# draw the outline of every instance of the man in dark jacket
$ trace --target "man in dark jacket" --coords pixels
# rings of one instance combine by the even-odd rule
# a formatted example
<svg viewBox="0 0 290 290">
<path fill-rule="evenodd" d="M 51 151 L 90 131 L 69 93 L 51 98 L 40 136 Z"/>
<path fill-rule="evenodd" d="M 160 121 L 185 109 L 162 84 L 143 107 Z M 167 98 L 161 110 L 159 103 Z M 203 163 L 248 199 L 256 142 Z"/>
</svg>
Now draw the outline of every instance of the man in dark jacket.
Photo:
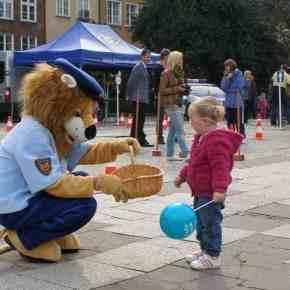
<svg viewBox="0 0 290 290">
<path fill-rule="evenodd" d="M 127 92 L 128 100 L 132 102 L 132 105 L 135 113 L 133 119 L 130 136 L 137 138 L 141 146 L 146 147 L 154 147 L 146 140 L 146 136 L 144 132 L 145 114 L 145 106 L 149 103 L 149 99 L 151 90 L 150 80 L 150 76 L 146 65 L 147 65 L 150 60 L 151 54 L 148 49 L 143 49 L 141 53 L 141 61 L 135 65 L 131 72 L 127 85 Z M 137 136 L 135 136 L 136 120 L 136 106 L 139 101 L 139 111 L 137 125 Z"/>
</svg>

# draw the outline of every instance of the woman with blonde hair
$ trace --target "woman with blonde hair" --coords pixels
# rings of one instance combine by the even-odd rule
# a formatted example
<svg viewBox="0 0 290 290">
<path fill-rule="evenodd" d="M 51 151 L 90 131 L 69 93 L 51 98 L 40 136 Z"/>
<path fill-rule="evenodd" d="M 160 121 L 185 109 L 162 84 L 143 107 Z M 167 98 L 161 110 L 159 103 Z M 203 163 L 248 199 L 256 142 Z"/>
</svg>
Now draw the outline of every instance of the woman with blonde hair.
<svg viewBox="0 0 290 290">
<path fill-rule="evenodd" d="M 187 157 L 189 150 L 185 140 L 184 124 L 182 102 L 182 96 L 189 94 L 189 87 L 185 84 L 184 80 L 183 61 L 183 54 L 178 51 L 172 51 L 168 57 L 166 70 L 162 73 L 160 81 L 159 93 L 161 104 L 165 109 L 169 117 L 171 122 L 166 144 L 166 154 L 169 161 L 180 161 Z M 180 146 L 181 152 L 179 157 L 174 157 L 175 138 Z"/>
</svg>

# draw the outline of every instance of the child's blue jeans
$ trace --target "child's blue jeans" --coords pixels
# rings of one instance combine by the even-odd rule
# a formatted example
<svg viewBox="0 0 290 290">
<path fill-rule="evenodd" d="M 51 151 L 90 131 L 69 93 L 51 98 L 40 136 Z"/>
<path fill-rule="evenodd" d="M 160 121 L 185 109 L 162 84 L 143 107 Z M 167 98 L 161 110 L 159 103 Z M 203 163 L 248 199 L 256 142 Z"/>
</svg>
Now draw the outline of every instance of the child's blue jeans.
<svg viewBox="0 0 290 290">
<path fill-rule="evenodd" d="M 222 203 L 213 203 L 196 212 L 197 219 L 196 234 L 197 239 L 200 243 L 201 250 L 210 256 L 214 257 L 218 257 L 220 255 L 222 242 L 222 230 L 221 225 L 223 218 L 222 212 L 221 211 L 224 207 Z M 210 198 L 195 197 L 194 202 L 194 209 L 210 201 Z"/>
</svg>

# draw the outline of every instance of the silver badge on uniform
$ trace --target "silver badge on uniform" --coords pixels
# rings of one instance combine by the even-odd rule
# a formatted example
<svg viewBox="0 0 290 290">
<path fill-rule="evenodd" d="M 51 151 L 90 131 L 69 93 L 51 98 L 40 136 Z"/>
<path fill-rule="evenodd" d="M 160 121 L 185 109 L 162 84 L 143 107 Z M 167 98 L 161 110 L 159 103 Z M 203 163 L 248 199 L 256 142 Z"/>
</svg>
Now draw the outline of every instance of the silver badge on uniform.
<svg viewBox="0 0 290 290">
<path fill-rule="evenodd" d="M 48 176 L 50 173 L 52 168 L 51 165 L 51 159 L 49 158 L 41 158 L 43 159 L 39 159 L 35 160 L 35 164 L 39 171 L 44 175 Z"/>
</svg>

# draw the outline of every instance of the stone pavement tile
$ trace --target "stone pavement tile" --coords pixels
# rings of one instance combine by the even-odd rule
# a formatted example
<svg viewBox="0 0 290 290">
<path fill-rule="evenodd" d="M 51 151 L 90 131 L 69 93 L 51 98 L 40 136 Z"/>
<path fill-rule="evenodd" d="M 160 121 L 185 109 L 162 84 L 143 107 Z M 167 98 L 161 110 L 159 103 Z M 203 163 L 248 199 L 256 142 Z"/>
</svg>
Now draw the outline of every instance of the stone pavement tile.
<svg viewBox="0 0 290 290">
<path fill-rule="evenodd" d="M 273 236 L 281 237 L 290 239 L 290 224 L 285 224 L 280 226 L 267 231 L 264 231 L 263 234 Z"/>
<path fill-rule="evenodd" d="M 272 202 L 274 199 L 272 191 L 272 189 L 266 189 L 268 190 L 253 192 L 246 192 L 242 194 L 238 195 L 228 196 L 226 202 L 226 206 L 223 212 L 224 216 L 235 215 L 233 214 L 241 213 L 248 210 L 252 209 L 258 206 L 263 206 L 268 203 Z"/>
<path fill-rule="evenodd" d="M 122 223 L 107 227 L 103 229 L 105 231 L 117 233 L 125 235 L 150 238 L 161 236 L 162 234 L 159 224 L 160 223 L 148 221 L 125 221 L 127 222 L 122 222 Z"/>
<path fill-rule="evenodd" d="M 183 258 L 183 254 L 177 249 L 173 248 L 169 248 L 158 246 L 153 245 L 147 242 L 139 242 L 131 244 L 96 255 L 96 259 L 101 263 L 103 263 L 135 270 L 139 271 L 148 272 L 154 270 Z"/>
<path fill-rule="evenodd" d="M 102 231 L 94 231 L 92 232 L 86 232 L 81 234 L 80 237 L 82 248 L 83 249 L 94 251 L 100 253 L 100 252 L 104 252 L 113 249 L 118 248 L 122 246 L 127 245 L 135 242 L 142 241 L 145 239 L 132 236 L 122 235 L 114 233 Z"/>
<path fill-rule="evenodd" d="M 290 239 L 289 239 L 278 237 L 267 235 L 260 234 L 256 234 L 254 235 L 246 238 L 229 245 L 227 245 L 227 248 L 233 246 L 231 245 L 236 246 L 240 248 L 240 249 L 244 249 L 244 245 L 246 245 L 248 249 L 251 249 L 251 251 L 258 251 L 262 247 L 271 249 L 290 250 Z"/>
<path fill-rule="evenodd" d="M 249 212 L 254 213 L 271 216 L 276 217 L 290 218 L 290 205 L 285 205 L 276 203 L 272 203 L 272 204 L 267 205 L 249 210 Z"/>
<path fill-rule="evenodd" d="M 32 263 L 30 262 L 26 259 L 20 256 L 17 251 L 11 251 L 1 255 L 1 261 L 10 263 L 11 264 L 17 268 L 15 269 L 19 269 L 19 272 L 22 268 L 24 270 L 22 271 L 30 270 L 38 268 L 46 268 L 46 267 L 51 264 L 43 263 Z"/>
<path fill-rule="evenodd" d="M 143 242 L 147 244 L 147 245 L 151 245 L 160 247 L 164 248 L 168 248 L 177 249 L 181 254 L 182 255 L 187 255 L 193 251 L 199 250 L 199 243 L 191 241 L 181 240 L 170 239 L 167 237 L 161 237 L 159 238 L 149 239 L 146 241 Z"/>
<path fill-rule="evenodd" d="M 152 280 L 147 278 L 143 275 L 136 278 L 116 284 L 111 286 L 103 287 L 95 289 L 96 290 L 182 290 L 179 286 L 174 283 L 170 283 L 165 281 Z M 94 289 L 89 289 L 92 290 Z"/>
<path fill-rule="evenodd" d="M 266 187 L 263 183 L 261 184 L 249 184 L 245 182 L 241 182 L 233 180 L 232 184 L 229 187 L 228 192 L 230 196 L 233 193 L 231 192 L 240 193 L 252 191 L 260 190 L 265 188 Z"/>
<path fill-rule="evenodd" d="M 69 261 L 74 261 L 86 258 L 92 256 L 96 254 L 96 252 L 91 250 L 82 249 L 75 253 L 66 253 L 62 255 L 62 258 L 61 263 L 65 263 Z"/>
<path fill-rule="evenodd" d="M 241 273 L 242 279 L 247 280 L 243 284 L 243 286 L 253 289 L 277 290 L 289 290 L 290 280 L 290 271 L 285 271 L 282 269 L 265 269 L 261 267 L 258 268 L 254 267 L 245 267 Z"/>
<path fill-rule="evenodd" d="M 32 270 L 22 273 L 23 277 L 36 279 L 40 280 L 44 280 L 47 282 L 54 283 L 68 287 L 80 290 L 85 288 L 85 290 L 111 284 L 128 279 L 138 276 L 140 272 L 124 269 L 121 268 L 103 264 L 100 264 L 97 260 L 95 256 L 90 257 L 85 259 L 52 265 L 43 269 L 38 269 Z M 40 289 L 46 289 L 44 288 L 37 288 Z"/>
<path fill-rule="evenodd" d="M 143 220 L 143 219 L 148 217 L 148 214 L 140 213 L 135 211 L 131 211 L 127 209 L 122 208 L 118 208 L 114 207 L 115 208 L 109 208 L 101 210 L 101 213 L 104 215 L 126 221 Z"/>
<path fill-rule="evenodd" d="M 123 222 L 118 218 L 112 217 L 107 215 L 103 215 L 103 214 L 97 211 L 97 212 L 93 218 L 92 217 L 91 222 L 99 222 L 103 224 L 109 225 L 110 226 L 119 224 Z"/>
<path fill-rule="evenodd" d="M 246 287 L 240 286 L 242 287 L 237 286 L 237 287 L 230 288 L 230 290 L 252 290 L 250 289 Z M 262 290 L 264 289 L 260 289 L 258 290 Z M 251 289 L 253 290 L 255 289 Z"/>
<path fill-rule="evenodd" d="M 26 270 L 25 268 L 20 266 L 16 264 L 14 264 L 10 262 L 1 261 L 0 264 L 0 277 L 5 276 L 3 275 L 14 273 L 14 274 L 19 273 Z"/>
<path fill-rule="evenodd" d="M 126 210 L 135 211 L 141 213 L 148 214 L 154 214 L 156 215 L 161 213 L 161 212 L 167 204 L 165 200 L 163 201 L 165 202 L 156 202 L 153 200 L 148 200 L 144 201 L 140 201 L 139 203 L 135 203 L 131 204 L 130 202 L 122 207 L 122 210 Z"/>
<path fill-rule="evenodd" d="M 290 207 L 290 199 L 286 199 L 286 200 L 277 201 L 278 204 L 289 205 Z"/>
<path fill-rule="evenodd" d="M 111 285 L 103 286 L 95 288 L 91 288 L 88 290 L 125 290 L 118 285 L 120 284 L 115 284 Z"/>
<path fill-rule="evenodd" d="M 225 247 L 222 255 L 223 263 L 227 264 L 231 264 L 243 267 L 246 266 L 261 267 L 271 269 L 277 269 L 285 266 L 285 261 L 290 260 L 290 251 L 282 249 L 272 248 L 264 244 L 256 245 L 250 242 L 243 240 L 243 242 L 235 244 L 229 245 Z"/>
<path fill-rule="evenodd" d="M 165 205 L 169 204 L 170 203 L 179 202 L 192 203 L 193 199 L 191 196 L 190 192 L 191 191 L 187 190 L 182 191 L 182 188 L 175 188 L 173 184 L 172 184 L 166 194 L 160 195 L 156 195 L 151 198 L 151 200 L 152 202 L 161 203 Z"/>
<path fill-rule="evenodd" d="M 240 229 L 236 229 L 227 227 L 223 227 L 223 245 L 225 245 L 241 239 L 243 239 L 252 235 L 256 233 L 253 231 L 244 230 Z M 195 234 L 193 234 L 184 240 L 197 241 L 196 238 Z"/>
<path fill-rule="evenodd" d="M 206 277 L 206 273 L 197 271 L 194 271 L 188 267 L 188 269 L 183 268 L 175 266 L 170 265 L 144 275 L 147 279 L 161 281 L 177 284 L 182 284 L 182 283 L 191 281 L 205 277 Z"/>
<path fill-rule="evenodd" d="M 191 290 L 195 289 L 202 290 L 208 290 L 212 289 L 217 290 L 229 290 L 235 286 L 241 285 L 242 281 L 240 280 L 227 277 L 211 275 L 209 273 L 206 277 L 196 280 L 189 282 L 182 283 L 181 286 L 183 290 Z"/>
<path fill-rule="evenodd" d="M 186 194 L 190 192 L 189 186 L 185 183 L 179 188 L 178 189 L 174 186 L 173 181 L 174 180 L 172 180 L 168 182 L 164 182 L 162 190 L 157 196 L 171 195 L 177 193 L 179 194 L 177 195 Z M 174 171 L 175 176 L 177 172 L 178 171 Z"/>
<path fill-rule="evenodd" d="M 274 219 L 270 217 L 258 215 L 241 214 L 239 215 L 235 215 L 228 217 L 225 218 L 223 222 L 224 226 L 226 227 L 243 229 L 246 230 L 259 232 L 264 231 L 280 226 L 284 222 L 277 219 Z"/>
<path fill-rule="evenodd" d="M 77 233 L 80 233 L 93 231 L 104 228 L 105 227 L 109 225 L 107 223 L 97 222 L 92 221 L 90 222 L 79 230 Z"/>
<path fill-rule="evenodd" d="M 73 288 L 69 287 L 66 287 L 53 282 L 51 283 L 47 281 L 43 281 L 24 276 L 22 275 L 11 274 L 7 275 L 1 275 L 0 278 L 0 289 L 3 290 L 38 290 L 42 289 L 57 290 L 69 290 Z"/>
</svg>

